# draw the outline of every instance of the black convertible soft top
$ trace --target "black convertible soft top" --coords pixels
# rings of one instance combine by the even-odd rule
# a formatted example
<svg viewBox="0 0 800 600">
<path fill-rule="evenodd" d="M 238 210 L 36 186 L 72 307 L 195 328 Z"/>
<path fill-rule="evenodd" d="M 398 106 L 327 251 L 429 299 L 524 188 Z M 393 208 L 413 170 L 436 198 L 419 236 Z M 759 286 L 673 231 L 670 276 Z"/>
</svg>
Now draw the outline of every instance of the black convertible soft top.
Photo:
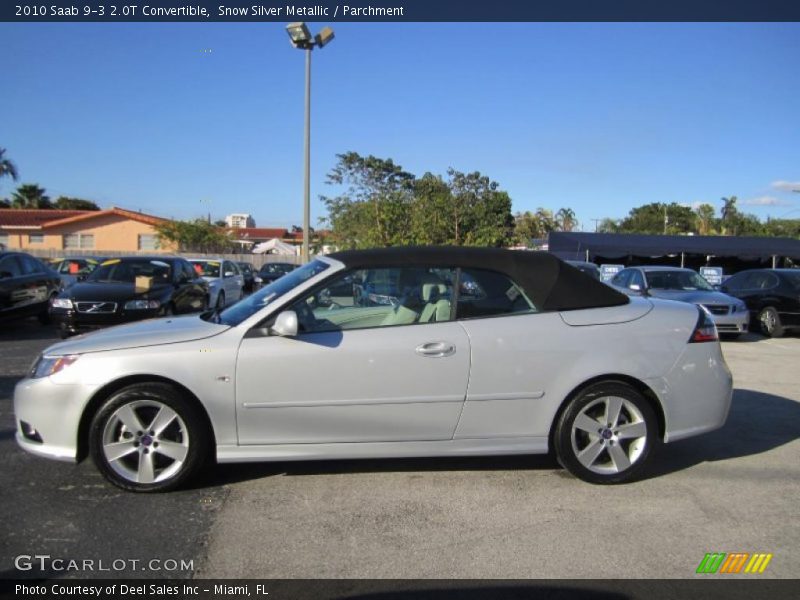
<svg viewBox="0 0 800 600">
<path fill-rule="evenodd" d="M 463 268 L 471 268 L 496 271 L 505 274 L 520 286 L 538 309 L 544 311 L 558 311 L 626 305 L 630 300 L 628 296 L 612 288 L 568 265 L 554 256 L 545 252 L 520 251 L 491 248 L 435 246 L 415 247 L 410 246 L 336 252 L 328 256 L 343 263 L 349 268 L 365 268 L 415 266 Z"/>
</svg>

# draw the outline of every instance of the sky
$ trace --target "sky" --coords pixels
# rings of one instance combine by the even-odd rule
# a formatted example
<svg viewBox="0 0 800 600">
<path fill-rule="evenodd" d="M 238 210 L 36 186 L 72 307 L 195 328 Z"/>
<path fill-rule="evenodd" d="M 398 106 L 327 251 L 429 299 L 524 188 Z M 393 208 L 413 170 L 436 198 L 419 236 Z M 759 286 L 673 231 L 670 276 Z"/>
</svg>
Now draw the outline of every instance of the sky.
<svg viewBox="0 0 800 600">
<path fill-rule="evenodd" d="M 740 209 L 762 217 L 800 217 L 800 155 L 800 23 L 757 24 L 311 23 L 312 32 L 331 24 L 336 40 L 312 55 L 312 226 L 326 213 L 318 195 L 338 192 L 324 182 L 339 153 L 350 151 L 391 159 L 413 174 L 481 171 L 510 193 L 515 211 L 571 207 L 586 232 L 594 229 L 593 219 L 624 217 L 631 208 L 650 202 L 709 203 L 720 209 L 722 196 L 738 196 Z M 20 171 L 20 181 L 0 180 L 0 197 L 8 197 L 18 183 L 38 183 L 54 198 L 62 194 L 177 219 L 250 212 L 261 227 L 302 224 L 304 55 L 291 47 L 282 23 L 0 24 L 4 64 L 0 77 L 0 144 Z"/>
</svg>

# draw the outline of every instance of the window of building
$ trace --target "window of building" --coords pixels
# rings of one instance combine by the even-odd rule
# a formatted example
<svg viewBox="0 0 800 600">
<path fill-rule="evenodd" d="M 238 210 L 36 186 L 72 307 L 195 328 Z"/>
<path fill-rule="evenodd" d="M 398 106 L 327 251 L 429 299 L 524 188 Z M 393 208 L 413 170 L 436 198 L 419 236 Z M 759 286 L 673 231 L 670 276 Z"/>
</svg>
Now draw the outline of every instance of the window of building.
<svg viewBox="0 0 800 600">
<path fill-rule="evenodd" d="M 94 249 L 94 235 L 92 234 L 74 233 L 76 234 L 63 234 L 63 245 L 64 249 Z"/>
<path fill-rule="evenodd" d="M 138 234 L 138 250 L 158 250 L 158 236 L 154 234 Z"/>
<path fill-rule="evenodd" d="M 28 240 L 30 244 L 40 244 L 44 243 L 44 234 L 29 234 L 29 240 Z"/>
</svg>

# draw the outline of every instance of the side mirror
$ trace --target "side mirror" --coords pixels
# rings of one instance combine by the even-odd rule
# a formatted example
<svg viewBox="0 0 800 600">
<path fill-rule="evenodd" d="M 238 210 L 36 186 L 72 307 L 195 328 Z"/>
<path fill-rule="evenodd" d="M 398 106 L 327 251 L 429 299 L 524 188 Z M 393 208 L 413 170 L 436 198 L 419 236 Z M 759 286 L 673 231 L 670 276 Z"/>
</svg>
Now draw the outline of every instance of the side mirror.
<svg viewBox="0 0 800 600">
<path fill-rule="evenodd" d="M 286 337 L 293 337 L 297 335 L 298 331 L 298 321 L 297 314 L 291 310 L 287 310 L 278 314 L 274 323 L 270 329 L 270 334 Z"/>
<path fill-rule="evenodd" d="M 641 292 L 641 286 L 638 284 L 630 284 L 629 287 L 630 290 L 637 292 Z"/>
<path fill-rule="evenodd" d="M 226 271 L 224 274 L 224 278 L 228 278 L 233 276 L 235 274 L 231 271 Z"/>
</svg>

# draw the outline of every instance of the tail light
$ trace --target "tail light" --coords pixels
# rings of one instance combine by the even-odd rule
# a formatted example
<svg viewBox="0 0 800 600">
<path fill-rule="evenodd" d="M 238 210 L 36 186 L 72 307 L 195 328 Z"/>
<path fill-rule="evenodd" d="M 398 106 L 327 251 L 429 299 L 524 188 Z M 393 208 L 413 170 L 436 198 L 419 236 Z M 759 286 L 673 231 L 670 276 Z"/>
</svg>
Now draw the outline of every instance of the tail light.
<svg viewBox="0 0 800 600">
<path fill-rule="evenodd" d="M 702 307 L 698 306 L 699 315 L 697 323 L 689 340 L 689 343 L 697 343 L 718 341 L 719 339 L 718 332 L 713 320 L 707 310 Z"/>
</svg>

